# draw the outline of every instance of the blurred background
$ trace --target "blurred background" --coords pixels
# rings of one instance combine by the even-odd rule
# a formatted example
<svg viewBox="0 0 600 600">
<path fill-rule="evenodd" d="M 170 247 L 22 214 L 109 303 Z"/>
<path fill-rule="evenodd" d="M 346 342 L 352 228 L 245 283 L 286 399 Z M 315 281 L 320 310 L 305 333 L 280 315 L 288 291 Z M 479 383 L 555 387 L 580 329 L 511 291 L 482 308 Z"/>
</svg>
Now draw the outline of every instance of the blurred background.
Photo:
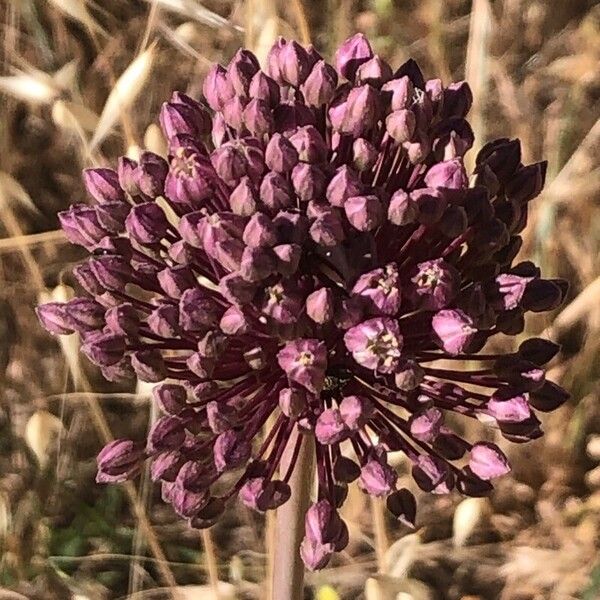
<svg viewBox="0 0 600 600">
<path fill-rule="evenodd" d="M 497 136 L 521 138 L 525 163 L 547 158 L 549 164 L 546 190 L 534 201 L 522 255 L 538 261 L 546 276 L 568 278 L 572 287 L 561 313 L 533 317 L 527 324 L 528 334 L 541 334 L 562 343 L 562 351 L 551 365 L 549 376 L 573 393 L 568 404 L 544 419 L 545 437 L 527 445 L 507 448 L 514 474 L 502 479 L 490 499 L 421 496 L 417 532 L 413 534 L 381 513 L 355 488 L 342 512 L 351 529 L 351 545 L 325 570 L 307 577 L 306 597 L 321 600 L 536 599 L 600 598 L 600 3 L 589 0 L 88 0 L 0 0 L 0 553 L 0 599 L 160 599 L 267 598 L 263 582 L 269 571 L 271 523 L 238 505 L 204 536 L 181 523 L 144 478 L 127 488 L 95 485 L 95 455 L 106 440 L 146 430 L 151 411 L 147 390 L 107 384 L 89 364 L 79 360 L 76 337 L 54 341 L 38 326 L 33 310 L 40 298 L 63 298 L 72 293 L 68 267 L 83 257 L 81 250 L 68 245 L 57 226 L 56 212 L 85 199 L 80 172 L 85 166 L 113 164 L 120 153 L 134 156 L 144 147 L 163 154 L 166 148 L 155 121 L 160 105 L 175 88 L 199 97 L 203 77 L 212 61 L 226 63 L 241 44 L 263 56 L 279 34 L 313 44 L 328 58 L 342 40 L 359 30 L 368 35 L 376 51 L 396 66 L 413 56 L 428 77 L 470 81 L 476 100 L 470 115 L 478 146 Z M 400 463 L 401 483 L 413 486 Z"/>
</svg>

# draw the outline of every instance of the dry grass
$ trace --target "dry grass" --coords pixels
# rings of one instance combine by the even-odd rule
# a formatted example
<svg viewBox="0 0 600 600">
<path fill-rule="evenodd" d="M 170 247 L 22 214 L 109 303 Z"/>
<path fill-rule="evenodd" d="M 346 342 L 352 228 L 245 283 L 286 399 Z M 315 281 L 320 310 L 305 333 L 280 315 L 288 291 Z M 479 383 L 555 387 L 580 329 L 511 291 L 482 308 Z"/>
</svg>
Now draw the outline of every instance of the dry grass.
<svg viewBox="0 0 600 600">
<path fill-rule="evenodd" d="M 0 545 L 0 598 L 60 599 L 163 598 L 265 598 L 263 582 L 269 567 L 264 522 L 246 511 L 230 511 L 206 538 L 179 522 L 148 485 L 109 489 L 94 485 L 94 455 L 104 440 L 145 428 L 152 417 L 145 393 L 108 384 L 77 356 L 76 339 L 57 346 L 37 326 L 32 309 L 40 295 L 69 293 L 70 277 L 64 267 L 83 256 L 57 233 L 56 211 L 84 198 L 79 173 L 84 166 L 109 163 L 124 152 L 134 155 L 144 146 L 160 152 L 165 144 L 154 124 L 159 105 L 175 88 L 199 95 L 203 75 L 212 61 L 226 61 L 243 42 L 263 56 L 277 34 L 311 41 L 326 55 L 348 34 L 360 29 L 369 35 L 378 51 L 394 63 L 413 55 L 428 74 L 470 81 L 477 95 L 472 120 L 480 145 L 495 136 L 520 136 L 526 161 L 549 159 L 549 181 L 545 192 L 534 204 L 522 254 L 539 262 L 547 274 L 572 281 L 567 307 L 559 315 L 532 318 L 527 330 L 557 339 L 564 349 L 549 374 L 572 391 L 572 402 L 545 420 L 546 438 L 530 445 L 511 449 L 515 477 L 504 479 L 488 503 L 461 501 L 459 497 L 422 499 L 418 533 L 409 535 L 353 489 L 343 512 L 351 527 L 351 546 L 328 570 L 309 576 L 307 593 L 323 599 L 538 599 L 597 598 L 600 594 L 600 437 L 600 341 L 600 5 L 592 0 L 405 0 L 291 0 L 146 0 L 5 0 L 0 3 L 2 34 L 0 57 Z"/>
</svg>

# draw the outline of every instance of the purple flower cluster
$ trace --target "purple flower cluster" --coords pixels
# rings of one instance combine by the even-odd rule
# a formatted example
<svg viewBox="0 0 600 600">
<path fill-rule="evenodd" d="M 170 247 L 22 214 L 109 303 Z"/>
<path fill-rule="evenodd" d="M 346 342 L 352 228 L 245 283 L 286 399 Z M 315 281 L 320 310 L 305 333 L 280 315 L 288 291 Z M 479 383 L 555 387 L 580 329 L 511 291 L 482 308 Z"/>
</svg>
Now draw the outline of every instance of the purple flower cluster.
<svg viewBox="0 0 600 600">
<path fill-rule="evenodd" d="M 339 48 L 334 69 L 312 48 L 281 39 L 271 49 L 264 72 L 251 52 L 240 49 L 226 68 L 214 65 L 203 83 L 206 106 L 177 91 L 161 110 L 160 123 L 169 143 L 169 160 L 145 151 L 137 161 L 122 157 L 116 171 L 102 167 L 85 171 L 85 184 L 96 204 L 76 204 L 59 216 L 68 239 L 90 251 L 93 257 L 73 270 L 87 296 L 38 307 L 41 323 L 53 334 L 80 333 L 83 351 L 110 381 L 134 377 L 156 384 L 153 394 L 163 413 L 150 430 L 146 444 L 120 439 L 104 448 L 98 458 L 98 482 L 118 482 L 133 478 L 150 458 L 152 479 L 161 482 L 164 499 L 196 528 L 213 524 L 233 495 L 258 512 L 276 508 L 290 498 L 289 480 L 304 439 L 315 437 L 318 497 L 307 513 L 302 556 L 309 569 L 321 568 L 348 543 L 348 530 L 337 511 L 352 480 L 371 496 L 386 497 L 389 510 L 407 525 L 415 522 L 415 499 L 409 490 L 397 487 L 397 474 L 386 458 L 391 450 L 405 453 L 417 485 L 426 492 L 483 495 L 492 489 L 489 481 L 510 471 L 506 457 L 494 443 L 466 441 L 451 428 L 452 414 L 493 423 L 506 439 L 520 443 L 542 435 L 536 412 L 553 410 L 567 399 L 565 391 L 545 379 L 543 366 L 558 352 L 554 343 L 535 338 L 524 341 L 513 354 L 481 354 L 485 341 L 497 334 L 520 335 L 526 311 L 551 311 L 563 301 L 565 282 L 545 278 L 531 261 L 514 264 L 527 218 L 527 205 L 543 188 L 546 163 L 522 166 L 518 140 L 500 139 L 482 147 L 470 178 L 462 161 L 474 140 L 466 115 L 473 99 L 465 82 L 444 86 L 439 79 L 426 80 L 413 60 L 394 70 L 372 50 L 364 35 L 355 35 Z M 278 469 L 289 443 L 290 467 Z M 461 361 L 479 361 L 479 368 L 465 371 Z M 435 365 L 441 359 L 456 361 L 457 369 Z"/>
</svg>

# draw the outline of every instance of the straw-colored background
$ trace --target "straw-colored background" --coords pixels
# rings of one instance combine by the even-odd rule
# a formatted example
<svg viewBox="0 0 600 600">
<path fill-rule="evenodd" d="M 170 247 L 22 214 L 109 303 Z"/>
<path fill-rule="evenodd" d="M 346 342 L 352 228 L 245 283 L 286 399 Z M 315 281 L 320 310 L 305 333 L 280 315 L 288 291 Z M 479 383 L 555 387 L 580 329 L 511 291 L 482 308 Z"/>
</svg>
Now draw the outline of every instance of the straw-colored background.
<svg viewBox="0 0 600 600">
<path fill-rule="evenodd" d="M 242 43 L 262 57 L 278 34 L 311 42 L 328 57 L 338 43 L 355 31 L 367 32 L 376 50 L 396 65 L 410 56 L 418 60 L 427 76 L 469 80 L 477 99 L 470 117 L 479 145 L 496 136 L 520 136 L 525 161 L 549 159 L 547 190 L 533 204 L 523 255 L 535 259 L 549 276 L 567 277 L 572 285 L 564 311 L 528 321 L 528 332 L 549 335 L 564 346 L 548 375 L 572 391 L 570 404 L 544 419 L 545 439 L 508 450 L 515 468 L 489 500 L 420 497 L 419 531 L 411 536 L 353 489 L 343 512 L 351 531 L 351 545 L 327 570 L 308 578 L 306 594 L 319 600 L 352 599 L 592 599 L 600 597 L 600 361 L 600 4 L 591 0 L 235 0 L 1 0 L 0 7 L 0 397 L 0 598 L 43 599 L 182 598 L 235 598 L 266 598 L 263 582 L 269 570 L 269 523 L 244 509 L 231 510 L 205 537 L 180 523 L 146 483 L 111 489 L 94 484 L 94 456 L 105 439 L 145 429 L 150 418 L 147 391 L 108 385 L 77 354 L 77 339 L 55 342 L 38 327 L 32 309 L 40 297 L 67 297 L 71 280 L 65 267 L 83 257 L 57 230 L 56 211 L 84 198 L 79 172 L 85 165 L 110 163 L 125 151 L 134 156 L 142 146 L 163 153 L 164 143 L 154 121 L 159 105 L 177 88 L 198 96 L 204 74 L 212 61 L 226 62 Z"/>
</svg>

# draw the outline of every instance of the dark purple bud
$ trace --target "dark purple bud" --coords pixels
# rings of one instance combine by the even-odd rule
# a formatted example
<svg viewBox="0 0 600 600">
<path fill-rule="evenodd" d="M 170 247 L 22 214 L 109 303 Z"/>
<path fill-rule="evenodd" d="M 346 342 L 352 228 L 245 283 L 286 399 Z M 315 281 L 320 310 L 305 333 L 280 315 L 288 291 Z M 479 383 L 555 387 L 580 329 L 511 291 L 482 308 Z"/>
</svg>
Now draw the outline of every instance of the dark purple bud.
<svg viewBox="0 0 600 600">
<path fill-rule="evenodd" d="M 311 69 L 312 65 L 310 59 L 306 50 L 295 41 L 293 40 L 283 46 L 278 54 L 279 72 L 282 79 L 293 87 L 299 87 L 306 79 Z"/>
<path fill-rule="evenodd" d="M 344 42 L 336 52 L 336 65 L 337 71 L 348 80 L 354 81 L 358 68 L 373 57 L 373 53 L 370 45 L 366 37 L 362 34 L 358 33 Z"/>
<path fill-rule="evenodd" d="M 327 361 L 327 352 L 325 344 L 319 340 L 309 339 L 299 339 L 289 342 L 277 353 L 278 364 L 287 375 L 289 380 L 299 384 L 314 394 L 319 394 L 324 384 Z"/>
<path fill-rule="evenodd" d="M 309 295 L 306 300 L 306 311 L 308 316 L 317 323 L 322 324 L 328 322 L 333 318 L 334 308 L 334 298 L 332 290 L 328 288 L 320 288 Z"/>
<path fill-rule="evenodd" d="M 208 296 L 207 293 L 199 288 L 193 288 L 184 291 L 179 302 L 179 322 L 184 331 L 201 331 L 215 326 L 219 321 L 221 315 L 219 307 L 215 300 Z"/>
<path fill-rule="evenodd" d="M 100 368 L 102 375 L 107 381 L 114 382 L 121 382 L 130 380 L 135 378 L 135 373 L 133 370 L 129 356 L 125 356 L 125 357 L 113 365 Z"/>
<path fill-rule="evenodd" d="M 279 103 L 280 97 L 280 91 L 279 86 L 272 78 L 268 76 L 262 71 L 258 71 L 251 80 L 248 92 L 250 98 L 256 98 L 261 100 L 271 107 L 275 106 Z"/>
<path fill-rule="evenodd" d="M 73 329 L 79 332 L 85 332 L 100 329 L 104 326 L 104 309 L 100 304 L 93 300 L 88 298 L 74 298 L 66 304 L 67 317 Z"/>
<path fill-rule="evenodd" d="M 554 383 L 546 380 L 543 385 L 538 389 L 533 391 L 529 394 L 529 402 L 534 409 L 544 412 L 550 412 L 562 406 L 570 397 L 569 393 L 559 386 Z"/>
<path fill-rule="evenodd" d="M 68 313 L 66 303 L 50 302 L 36 307 L 36 313 L 39 320 L 43 327 L 49 332 L 56 335 L 67 335 L 74 332 L 73 324 Z"/>
<path fill-rule="evenodd" d="M 74 205 L 66 211 L 62 211 L 58 213 L 59 220 L 61 227 L 67 238 L 71 243 L 83 246 L 90 250 L 109 232 L 101 226 L 95 209 L 84 205 Z"/>
<path fill-rule="evenodd" d="M 125 339 L 122 335 L 111 333 L 99 333 L 87 338 L 85 343 L 81 347 L 81 351 L 88 357 L 90 361 L 99 366 L 109 366 L 114 364 L 123 358 L 125 351 Z"/>
<path fill-rule="evenodd" d="M 226 70 L 220 65 L 216 64 L 208 71 L 203 83 L 203 93 L 209 106 L 216 111 L 222 110 L 224 105 L 235 95 L 235 91 Z"/>
<path fill-rule="evenodd" d="M 377 55 L 374 55 L 373 57 L 359 66 L 356 73 L 356 83 L 359 85 L 367 83 L 372 85 L 378 87 L 387 82 L 392 76 L 392 70 L 387 62 Z"/>
<path fill-rule="evenodd" d="M 170 494 L 170 502 L 178 515 L 184 518 L 192 518 L 206 505 L 209 495 L 208 491 L 194 492 L 187 490 L 175 485 Z"/>
<path fill-rule="evenodd" d="M 121 257 L 117 256 L 103 256 L 91 260 L 89 264 L 93 275 L 101 286 L 108 290 L 122 291 L 125 285 L 133 280 L 133 271 L 129 263 Z"/>
<path fill-rule="evenodd" d="M 402 226 L 407 225 L 415 222 L 419 213 L 419 208 L 417 203 L 403 190 L 398 190 L 392 195 L 388 209 L 388 218 L 393 225 Z"/>
<path fill-rule="evenodd" d="M 313 110 L 309 107 L 301 103 L 292 101 L 288 101 L 278 105 L 274 110 L 275 125 L 278 132 L 283 133 L 294 130 L 298 127 L 312 124 L 316 124 L 315 116 Z"/>
<path fill-rule="evenodd" d="M 370 231 L 381 225 L 384 219 L 384 215 L 383 208 L 380 201 L 376 195 L 368 195 L 366 196 L 357 196 L 349 198 L 344 205 L 345 214 L 352 226 L 359 231 Z"/>
<path fill-rule="evenodd" d="M 293 197 L 293 193 L 286 179 L 276 172 L 271 172 L 266 174 L 260 186 L 260 199 L 265 206 L 272 212 L 276 212 L 281 209 L 290 207 L 294 205 Z"/>
<path fill-rule="evenodd" d="M 108 309 L 105 314 L 105 319 L 106 325 L 113 333 L 131 337 L 136 336 L 140 325 L 139 315 L 131 303 L 122 303 Z"/>
<path fill-rule="evenodd" d="M 547 162 L 537 163 L 520 168 L 507 182 L 505 190 L 507 198 L 513 201 L 523 203 L 527 202 L 538 196 L 544 186 L 547 167 Z"/>
<path fill-rule="evenodd" d="M 147 196 L 153 198 L 164 194 L 164 190 L 165 182 L 169 169 L 168 163 L 160 156 L 151 152 L 145 151 L 141 153 L 139 164 L 135 173 L 137 183 L 141 192 Z"/>
<path fill-rule="evenodd" d="M 467 82 L 463 81 L 454 83 L 444 89 L 442 110 L 443 118 L 457 117 L 464 118 L 469 111 L 473 101 L 473 96 L 470 88 Z"/>
<path fill-rule="evenodd" d="M 106 202 L 106 203 L 96 206 L 95 210 L 98 222 L 100 226 L 111 233 L 119 234 L 123 232 L 125 228 L 125 221 L 130 211 L 130 204 L 123 202 Z"/>
<path fill-rule="evenodd" d="M 469 463 L 469 468 L 476 476 L 485 481 L 505 475 L 511 470 L 507 459 L 503 452 L 494 444 L 485 442 L 481 442 L 474 445 L 471 449 Z"/>
<path fill-rule="evenodd" d="M 187 406 L 187 393 L 184 387 L 180 385 L 167 383 L 163 383 L 153 387 L 152 393 L 161 410 L 170 415 L 177 415 Z"/>
<path fill-rule="evenodd" d="M 433 442 L 437 437 L 443 424 L 443 414 L 437 408 L 427 408 L 425 410 L 412 414 L 408 422 L 410 433 L 413 438 L 419 441 L 429 443 Z"/>
<path fill-rule="evenodd" d="M 257 248 L 247 246 L 243 252 L 239 271 L 242 277 L 248 281 L 253 282 L 262 281 L 275 272 L 276 268 L 276 261 L 271 251 L 264 248 Z"/>
<path fill-rule="evenodd" d="M 171 98 L 171 101 L 162 105 L 159 119 L 163 131 L 168 139 L 180 134 L 185 134 L 197 137 L 201 137 L 210 133 L 211 122 L 210 115 L 203 105 L 184 94 L 180 92 L 174 92 Z"/>
<path fill-rule="evenodd" d="M 190 149 L 182 148 L 177 150 L 171 161 L 170 170 L 165 182 L 165 194 L 172 202 L 195 208 L 200 206 L 211 194 L 212 190 L 204 174 L 209 165 L 202 161 L 197 153 Z"/>
<path fill-rule="evenodd" d="M 301 388 L 293 387 L 281 389 L 279 396 L 279 406 L 283 414 L 290 419 L 297 419 L 307 410 L 307 399 L 305 390 Z"/>
<path fill-rule="evenodd" d="M 202 357 L 213 358 L 218 358 L 226 347 L 227 346 L 226 337 L 218 331 L 209 331 L 198 341 L 197 346 L 198 352 Z"/>
<path fill-rule="evenodd" d="M 118 159 L 118 167 L 117 169 L 119 185 L 126 192 L 132 196 L 136 196 L 139 195 L 140 191 L 138 184 L 137 171 L 138 163 L 134 160 L 124 156 Z"/>
<path fill-rule="evenodd" d="M 273 251 L 276 257 L 276 267 L 278 272 L 285 276 L 289 276 L 293 274 L 297 271 L 302 253 L 301 247 L 297 244 L 282 244 L 274 247 Z"/>
<path fill-rule="evenodd" d="M 315 427 L 315 436 L 320 444 L 329 445 L 336 444 L 347 438 L 350 433 L 346 424 L 343 419 L 339 410 L 335 408 L 328 408 L 323 411 L 317 419 Z"/>
<path fill-rule="evenodd" d="M 163 481 L 173 482 L 175 480 L 184 460 L 180 452 L 175 450 L 159 453 L 153 458 L 150 471 L 151 478 L 154 482 L 162 480 Z"/>
<path fill-rule="evenodd" d="M 176 299 L 180 299 L 186 290 L 197 287 L 197 283 L 191 268 L 185 265 L 179 265 L 174 267 L 168 267 L 159 272 L 157 276 L 159 284 L 167 296 Z"/>
<path fill-rule="evenodd" d="M 386 504 L 388 509 L 396 519 L 408 527 L 413 528 L 415 527 L 416 512 L 417 508 L 415 497 L 408 489 L 403 488 L 394 492 L 387 497 Z"/>
<path fill-rule="evenodd" d="M 251 450 L 250 445 L 242 435 L 230 430 L 220 434 L 216 440 L 213 449 L 215 466 L 218 473 L 231 469 L 243 466 L 249 458 Z"/>
<path fill-rule="evenodd" d="M 352 197 L 357 196 L 361 193 L 363 188 L 358 175 L 355 171 L 346 165 L 337 169 L 336 173 L 331 180 L 327 188 L 326 193 L 327 199 L 332 206 L 343 207 L 346 200 Z"/>
<path fill-rule="evenodd" d="M 449 492 L 453 485 L 453 476 L 447 463 L 438 457 L 426 455 L 419 455 L 414 464 L 412 470 L 412 475 L 416 483 L 423 491 L 438 494 L 444 494 Z"/>
<path fill-rule="evenodd" d="M 238 305 L 243 305 L 251 302 L 256 292 L 256 286 L 252 283 L 245 280 L 240 274 L 235 273 L 231 273 L 220 279 L 219 290 L 223 297 L 232 303 Z"/>
<path fill-rule="evenodd" d="M 538 338 L 531 338 L 521 343 L 518 350 L 519 356 L 528 361 L 540 366 L 544 365 L 557 355 L 560 350 L 560 346 L 549 340 Z"/>
<path fill-rule="evenodd" d="M 522 305 L 525 310 L 536 312 L 543 312 L 553 310 L 562 304 L 564 293 L 561 280 L 548 280 L 536 278 L 527 284 L 522 299 Z"/>
<path fill-rule="evenodd" d="M 165 235 L 169 226 L 168 222 L 164 213 L 158 204 L 151 202 L 147 202 L 133 207 L 125 221 L 125 227 L 131 238 L 141 244 L 151 244 L 159 242 Z"/>
<path fill-rule="evenodd" d="M 211 161 L 214 168 L 219 177 L 229 184 L 237 184 L 241 178 L 246 174 L 247 163 L 242 153 L 236 147 L 227 143 L 212 152 L 211 157 Z"/>
<path fill-rule="evenodd" d="M 363 317 L 364 313 L 361 298 L 356 297 L 342 299 L 334 314 L 334 319 L 335 325 L 341 329 L 346 330 L 359 324 Z"/>
<path fill-rule="evenodd" d="M 416 119 L 414 113 L 408 109 L 402 109 L 393 112 L 388 115 L 386 119 L 386 130 L 388 133 L 396 142 L 401 144 L 410 140 L 414 133 L 416 126 Z"/>
<path fill-rule="evenodd" d="M 500 377 L 516 388 L 529 391 L 537 389 L 542 386 L 545 380 L 545 373 L 543 368 L 531 362 L 513 356 L 507 355 L 499 359 L 494 364 L 494 372 Z"/>
<path fill-rule="evenodd" d="M 379 156 L 379 150 L 370 142 L 363 138 L 359 138 L 354 141 L 352 148 L 352 155 L 353 159 L 352 163 L 355 169 L 360 172 L 370 171 L 375 165 Z"/>
<path fill-rule="evenodd" d="M 266 102 L 262 100 L 254 98 L 245 106 L 243 113 L 243 121 L 247 129 L 252 135 L 260 138 L 265 135 L 269 134 L 273 131 L 274 123 L 271 110 Z"/>
<path fill-rule="evenodd" d="M 227 74 L 232 85 L 237 95 L 244 96 L 248 94 L 250 83 L 253 78 L 260 68 L 257 58 L 252 52 L 244 49 L 239 49 L 233 57 L 230 62 L 227 69 Z"/>
<path fill-rule="evenodd" d="M 147 318 L 147 325 L 152 332 L 164 338 L 169 339 L 178 336 L 181 332 L 179 324 L 179 310 L 177 305 L 169 304 L 164 303 L 160 305 L 149 314 Z"/>
<path fill-rule="evenodd" d="M 350 483 L 356 480 L 361 475 L 361 470 L 358 464 L 349 458 L 342 455 L 340 455 L 335 461 L 333 468 L 333 472 L 335 480 L 342 483 Z"/>
<path fill-rule="evenodd" d="M 334 68 L 323 60 L 319 60 L 315 65 L 301 88 L 304 96 L 305 101 L 308 105 L 319 107 L 330 102 L 334 95 L 337 85 L 338 78 L 337 73 Z"/>
<path fill-rule="evenodd" d="M 352 135 L 354 137 L 359 137 L 364 136 L 373 129 L 379 119 L 380 109 L 380 100 L 378 91 L 370 85 L 366 84 L 361 86 L 352 88 L 349 93 L 345 103 L 345 111 L 340 128 L 340 132 Z"/>
<path fill-rule="evenodd" d="M 298 129 L 289 139 L 290 143 L 294 146 L 300 161 L 310 163 L 322 163 L 326 161 L 328 149 L 326 144 L 318 130 L 313 125 L 308 125 Z"/>
<path fill-rule="evenodd" d="M 391 96 L 390 107 L 392 111 L 397 111 L 409 108 L 413 101 L 414 93 L 414 87 L 408 76 L 403 76 L 403 77 L 389 81 L 383 85 L 382 90 L 386 96 Z"/>
<path fill-rule="evenodd" d="M 433 330 L 439 339 L 441 345 L 445 351 L 452 355 L 462 353 L 466 351 L 473 340 L 477 331 L 471 318 L 461 310 L 457 309 L 448 309 L 440 311 L 433 316 L 432 321 L 432 326 Z"/>
<path fill-rule="evenodd" d="M 133 352 L 131 356 L 131 364 L 137 376 L 140 380 L 145 382 L 156 383 L 163 380 L 167 375 L 166 367 L 160 351 L 155 349 L 151 349 Z"/>
<path fill-rule="evenodd" d="M 328 247 L 338 246 L 345 238 L 344 227 L 341 215 L 336 211 L 330 209 L 315 219 L 310 228 L 309 232 L 312 239 L 321 246 Z"/>
<path fill-rule="evenodd" d="M 141 465 L 145 457 L 143 447 L 139 444 L 127 439 L 117 439 L 107 444 L 99 453 L 97 459 L 98 471 L 96 479 L 97 483 L 117 483 L 129 480 L 136 476 L 141 471 Z"/>
<path fill-rule="evenodd" d="M 84 184 L 89 194 L 99 203 L 110 202 L 124 202 L 126 198 L 123 190 L 119 184 L 119 178 L 117 174 L 113 169 L 103 168 L 95 168 L 93 169 L 84 169 L 83 174 Z"/>
<path fill-rule="evenodd" d="M 301 201 L 308 202 L 311 200 L 320 198 L 324 194 L 326 183 L 326 178 L 324 172 L 318 167 L 314 165 L 305 163 L 299 163 L 294 168 L 292 172 L 292 182 L 294 190 Z"/>
</svg>

